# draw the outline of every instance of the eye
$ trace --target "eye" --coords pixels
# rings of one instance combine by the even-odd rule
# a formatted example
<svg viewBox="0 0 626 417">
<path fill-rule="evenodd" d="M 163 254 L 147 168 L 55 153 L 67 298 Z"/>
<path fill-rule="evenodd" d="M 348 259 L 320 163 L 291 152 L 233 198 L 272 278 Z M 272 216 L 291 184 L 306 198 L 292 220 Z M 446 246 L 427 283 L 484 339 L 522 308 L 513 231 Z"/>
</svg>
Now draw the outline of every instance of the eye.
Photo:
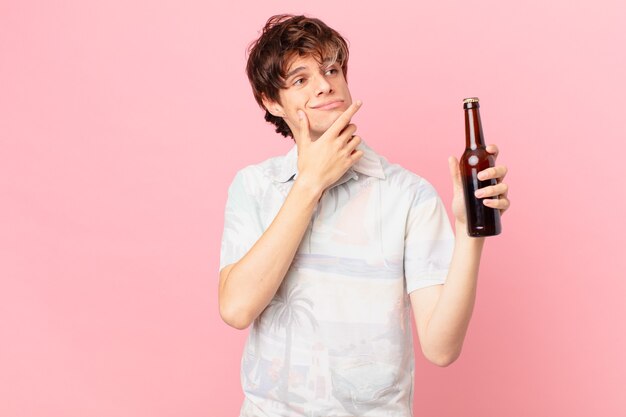
<svg viewBox="0 0 626 417">
<path fill-rule="evenodd" d="M 326 71 L 328 74 L 328 72 L 332 72 L 334 74 L 338 72 L 339 71 L 335 68 L 331 68 Z"/>
<path fill-rule="evenodd" d="M 300 78 L 296 80 L 295 80 L 293 84 L 294 85 L 301 85 L 301 84 L 304 80 L 304 78 Z"/>
</svg>

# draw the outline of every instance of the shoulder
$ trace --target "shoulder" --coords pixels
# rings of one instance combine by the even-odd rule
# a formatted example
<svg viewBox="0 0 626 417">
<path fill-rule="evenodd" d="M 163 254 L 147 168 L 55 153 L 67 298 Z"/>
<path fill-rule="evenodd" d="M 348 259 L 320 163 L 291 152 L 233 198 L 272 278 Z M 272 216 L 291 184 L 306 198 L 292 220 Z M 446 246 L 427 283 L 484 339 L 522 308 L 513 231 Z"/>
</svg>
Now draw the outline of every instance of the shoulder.
<svg viewBox="0 0 626 417">
<path fill-rule="evenodd" d="M 391 190 L 403 193 L 407 195 L 412 199 L 417 199 L 422 200 L 437 196 L 436 188 L 423 176 L 416 173 L 408 169 L 397 163 L 391 163 L 386 158 L 381 156 L 381 161 L 386 178 L 382 183 Z"/>
<path fill-rule="evenodd" d="M 271 182 L 274 177 L 280 173 L 285 157 L 286 156 L 282 155 L 268 158 L 260 162 L 247 165 L 236 171 L 231 182 L 231 187 L 234 186 L 245 187 L 251 191 L 266 187 Z"/>
</svg>

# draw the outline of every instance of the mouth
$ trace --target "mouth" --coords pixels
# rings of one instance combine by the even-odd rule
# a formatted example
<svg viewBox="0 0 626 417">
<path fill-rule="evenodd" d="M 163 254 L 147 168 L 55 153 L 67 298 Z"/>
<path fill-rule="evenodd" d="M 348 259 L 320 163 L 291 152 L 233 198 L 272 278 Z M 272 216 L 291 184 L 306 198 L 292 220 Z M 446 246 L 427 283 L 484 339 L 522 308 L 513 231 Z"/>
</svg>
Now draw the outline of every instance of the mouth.
<svg viewBox="0 0 626 417">
<path fill-rule="evenodd" d="M 313 107 L 312 108 L 316 110 L 330 110 L 334 109 L 343 105 L 343 100 L 335 100 L 325 104 Z"/>
</svg>

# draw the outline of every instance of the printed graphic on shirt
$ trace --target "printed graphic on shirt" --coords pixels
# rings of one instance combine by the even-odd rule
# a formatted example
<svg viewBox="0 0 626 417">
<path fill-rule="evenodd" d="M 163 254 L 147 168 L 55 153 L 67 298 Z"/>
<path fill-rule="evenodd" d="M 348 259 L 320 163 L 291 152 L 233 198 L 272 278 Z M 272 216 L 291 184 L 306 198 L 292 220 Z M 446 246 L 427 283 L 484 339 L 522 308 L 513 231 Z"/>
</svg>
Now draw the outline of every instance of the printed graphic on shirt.
<svg viewBox="0 0 626 417">
<path fill-rule="evenodd" d="M 410 412 L 412 401 L 414 352 L 411 328 L 410 291 L 444 283 L 454 244 L 454 239 L 445 208 L 435 190 L 426 180 L 396 164 L 390 164 L 361 141 L 365 156 L 324 193 L 314 212 L 283 282 L 271 302 L 251 326 L 241 362 L 241 380 L 245 397 L 240 416 L 381 416 L 406 417 Z M 286 154 L 240 170 L 229 187 L 219 268 L 240 260 L 268 228 L 278 213 L 297 177 L 297 150 L 295 146 Z"/>
</svg>

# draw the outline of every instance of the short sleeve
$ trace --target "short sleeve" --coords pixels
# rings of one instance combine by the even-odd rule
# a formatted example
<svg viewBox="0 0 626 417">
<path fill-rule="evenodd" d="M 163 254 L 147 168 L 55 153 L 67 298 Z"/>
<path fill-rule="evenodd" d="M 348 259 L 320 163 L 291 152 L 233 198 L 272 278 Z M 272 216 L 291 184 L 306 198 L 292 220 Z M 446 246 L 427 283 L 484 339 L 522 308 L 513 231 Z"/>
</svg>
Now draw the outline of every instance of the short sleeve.
<svg viewBox="0 0 626 417">
<path fill-rule="evenodd" d="M 238 171 L 228 189 L 228 196 L 225 208 L 224 217 L 224 226 L 221 243 L 219 270 L 228 265 L 239 261 L 251 248 L 257 240 L 261 237 L 263 230 L 259 212 L 259 207 L 258 203 L 254 197 L 255 193 L 254 184 L 248 179 L 243 170 Z"/>
<path fill-rule="evenodd" d="M 433 186 L 422 178 L 418 184 L 415 195 L 410 206 L 406 225 L 404 255 L 404 271 L 407 289 L 407 293 L 429 286 L 445 283 L 454 248 L 454 235 L 445 208 L 438 194 Z"/>
</svg>

